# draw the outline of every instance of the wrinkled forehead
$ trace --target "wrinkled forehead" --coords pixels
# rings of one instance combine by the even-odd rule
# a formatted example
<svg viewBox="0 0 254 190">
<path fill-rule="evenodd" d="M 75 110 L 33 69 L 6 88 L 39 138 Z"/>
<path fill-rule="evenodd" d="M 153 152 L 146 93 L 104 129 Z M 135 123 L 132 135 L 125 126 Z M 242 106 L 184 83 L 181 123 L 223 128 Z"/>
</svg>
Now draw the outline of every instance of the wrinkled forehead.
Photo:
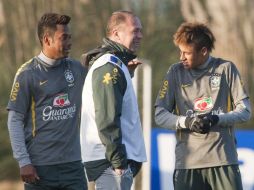
<svg viewBox="0 0 254 190">
<path fill-rule="evenodd" d="M 141 25 L 142 25 L 140 20 L 136 15 L 133 19 L 136 24 Z"/>
<path fill-rule="evenodd" d="M 125 20 L 126 21 L 117 26 L 118 29 L 123 30 L 127 30 L 125 29 L 132 30 L 138 30 L 136 29 L 140 30 L 142 29 L 142 25 L 140 19 L 137 17 L 130 16 Z"/>
<path fill-rule="evenodd" d="M 135 28 L 139 28 L 142 29 L 142 25 L 140 19 L 139 18 L 135 16 L 136 17 L 131 17 L 131 19 L 130 19 L 132 23 L 135 27 Z"/>
</svg>

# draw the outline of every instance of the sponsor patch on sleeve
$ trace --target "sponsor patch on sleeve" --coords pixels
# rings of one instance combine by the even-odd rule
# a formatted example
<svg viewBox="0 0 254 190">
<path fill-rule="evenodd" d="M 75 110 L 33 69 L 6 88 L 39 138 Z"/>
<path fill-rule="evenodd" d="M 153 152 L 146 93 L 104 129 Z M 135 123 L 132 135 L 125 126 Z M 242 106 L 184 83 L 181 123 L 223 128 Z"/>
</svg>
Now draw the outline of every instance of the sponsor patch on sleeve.
<svg viewBox="0 0 254 190">
<path fill-rule="evenodd" d="M 161 89 L 160 88 L 160 92 L 159 95 L 160 99 L 164 98 L 167 92 L 168 88 L 168 82 L 166 79 L 163 83 L 163 85 Z"/>
<path fill-rule="evenodd" d="M 11 92 L 10 99 L 12 101 L 16 101 L 17 96 L 20 88 L 20 86 L 19 82 L 15 82 L 15 84 L 14 84 Z"/>
</svg>

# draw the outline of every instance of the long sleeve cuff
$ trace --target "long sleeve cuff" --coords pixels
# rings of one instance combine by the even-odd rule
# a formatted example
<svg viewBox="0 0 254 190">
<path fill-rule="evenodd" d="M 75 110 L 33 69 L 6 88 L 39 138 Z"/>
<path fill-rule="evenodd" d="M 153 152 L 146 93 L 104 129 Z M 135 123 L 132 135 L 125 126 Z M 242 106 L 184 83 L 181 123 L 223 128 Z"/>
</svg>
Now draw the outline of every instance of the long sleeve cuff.
<svg viewBox="0 0 254 190">
<path fill-rule="evenodd" d="M 10 109 L 8 116 L 8 127 L 10 139 L 14 157 L 18 162 L 20 167 L 22 167 L 26 165 L 31 164 L 31 161 L 29 157 L 25 143 L 24 126 L 24 121 L 23 123 L 24 117 L 24 115 L 15 111 L 11 110 Z"/>
<path fill-rule="evenodd" d="M 178 118 L 177 122 L 176 126 L 177 124 L 177 129 L 185 129 L 186 128 L 185 123 L 186 117 L 185 116 L 181 116 L 179 117 Z"/>
<path fill-rule="evenodd" d="M 19 160 L 18 161 L 19 166 L 20 168 L 27 165 L 31 164 L 31 161 L 29 157 L 26 157 L 22 158 Z"/>
<path fill-rule="evenodd" d="M 176 130 L 178 126 L 177 125 L 177 121 L 178 121 L 180 116 L 174 115 L 174 114 L 169 112 L 169 111 L 162 107 L 156 107 L 155 112 L 155 121 L 158 126 L 169 129 Z"/>
</svg>

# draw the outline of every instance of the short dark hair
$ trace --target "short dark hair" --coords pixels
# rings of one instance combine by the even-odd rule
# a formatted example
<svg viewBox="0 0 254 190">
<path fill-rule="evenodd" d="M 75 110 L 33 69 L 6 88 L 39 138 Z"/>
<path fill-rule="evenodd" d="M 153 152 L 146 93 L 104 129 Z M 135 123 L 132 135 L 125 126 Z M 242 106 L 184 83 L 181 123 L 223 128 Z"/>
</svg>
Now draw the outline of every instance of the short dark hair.
<svg viewBox="0 0 254 190">
<path fill-rule="evenodd" d="M 43 36 L 45 33 L 45 32 L 49 32 L 50 35 L 53 35 L 57 28 L 57 25 L 66 25 L 70 22 L 71 18 L 70 16 L 57 14 L 58 13 L 45 13 L 40 19 L 38 23 L 37 34 L 38 32 L 38 37 L 40 41 L 40 42 L 42 46 L 42 42 Z"/>
<path fill-rule="evenodd" d="M 199 50 L 203 47 L 206 47 L 210 53 L 214 48 L 214 44 L 216 39 L 211 31 L 205 24 L 199 23 L 190 23 L 186 22 L 182 24 L 181 24 L 174 35 L 173 38 L 175 45 L 184 44 L 193 44 L 196 49 Z"/>
<path fill-rule="evenodd" d="M 133 17 L 133 18 L 137 16 L 132 12 L 130 11 L 120 10 L 118 11 L 113 12 L 109 19 L 107 23 L 106 35 L 108 38 L 111 34 L 111 33 L 115 27 L 119 26 L 121 24 L 126 22 L 126 21 L 129 17 Z"/>
</svg>

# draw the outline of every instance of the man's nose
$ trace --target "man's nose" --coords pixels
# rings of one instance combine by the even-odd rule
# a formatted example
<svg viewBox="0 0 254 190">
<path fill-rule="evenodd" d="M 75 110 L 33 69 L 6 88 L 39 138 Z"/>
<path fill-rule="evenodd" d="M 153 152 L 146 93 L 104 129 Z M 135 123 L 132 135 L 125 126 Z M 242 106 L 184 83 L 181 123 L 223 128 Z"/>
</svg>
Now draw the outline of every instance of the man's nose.
<svg viewBox="0 0 254 190">
<path fill-rule="evenodd" d="M 139 32 L 138 34 L 138 38 L 142 39 L 143 37 L 143 36 L 142 32 Z"/>
<path fill-rule="evenodd" d="M 184 53 L 180 53 L 180 59 L 181 61 L 185 60 L 185 56 Z"/>
</svg>

